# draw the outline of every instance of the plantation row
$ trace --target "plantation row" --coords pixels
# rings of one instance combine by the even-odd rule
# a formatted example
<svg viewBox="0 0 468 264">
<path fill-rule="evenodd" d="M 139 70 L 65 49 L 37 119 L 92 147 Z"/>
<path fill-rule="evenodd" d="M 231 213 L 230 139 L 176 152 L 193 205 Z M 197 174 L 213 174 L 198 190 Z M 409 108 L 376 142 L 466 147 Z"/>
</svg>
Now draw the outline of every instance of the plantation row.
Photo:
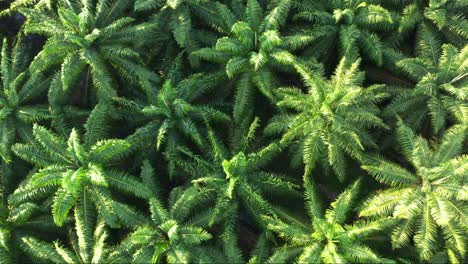
<svg viewBox="0 0 468 264">
<path fill-rule="evenodd" d="M 0 36 L 3 40 L 0 58 L 0 163 L 0 263 L 416 263 L 465 263 L 468 233 L 468 157 L 467 153 L 468 107 L 468 0 L 29 0 L 0 0 Z"/>
</svg>

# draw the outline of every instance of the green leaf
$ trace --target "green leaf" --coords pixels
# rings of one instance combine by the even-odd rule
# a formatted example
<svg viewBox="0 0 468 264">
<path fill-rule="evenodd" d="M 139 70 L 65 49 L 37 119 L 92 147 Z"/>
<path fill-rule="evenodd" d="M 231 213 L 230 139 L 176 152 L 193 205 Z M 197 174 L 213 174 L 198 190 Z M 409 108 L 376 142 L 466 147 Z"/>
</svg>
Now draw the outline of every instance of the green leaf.
<svg viewBox="0 0 468 264">
<path fill-rule="evenodd" d="M 75 227 L 76 233 L 78 240 L 78 252 L 81 258 L 86 261 L 89 261 L 92 256 L 90 254 L 94 243 L 92 235 L 93 228 L 95 224 L 96 218 L 95 209 L 91 202 L 88 192 L 85 189 L 82 193 L 79 200 L 76 205 L 74 214 L 75 222 Z"/>
<path fill-rule="evenodd" d="M 81 76 L 83 71 L 85 68 L 86 64 L 80 59 L 78 54 L 74 53 L 76 54 L 71 54 L 65 58 L 64 62 L 62 63 L 61 74 L 62 87 L 64 91 L 66 91 L 70 89 Z"/>
<path fill-rule="evenodd" d="M 289 10 L 293 3 L 293 1 L 289 0 L 281 0 L 275 7 L 265 18 L 263 24 L 264 22 L 264 27 L 267 31 L 268 30 L 274 29 L 275 30 L 279 29 L 280 26 L 284 25 L 288 16 L 288 14 Z"/>
<path fill-rule="evenodd" d="M 396 164 L 385 161 L 380 161 L 376 166 L 368 165 L 363 165 L 362 168 L 367 171 L 378 180 L 384 183 L 388 184 L 392 186 L 403 186 L 411 184 L 418 184 L 419 182 L 417 177 L 413 174 L 407 170 Z"/>
<path fill-rule="evenodd" d="M 54 242 L 55 249 L 60 256 L 62 257 L 65 262 L 65 263 L 70 264 L 78 263 L 79 261 L 72 251 L 68 250 L 68 249 L 61 246 L 58 242 Z"/>
<path fill-rule="evenodd" d="M 231 78 L 231 79 L 243 71 L 245 71 L 247 64 L 248 66 L 248 61 L 244 58 L 238 57 L 234 57 L 227 62 L 226 67 L 226 72 L 229 78 Z"/>
<path fill-rule="evenodd" d="M 357 195 L 360 188 L 360 180 L 357 180 L 350 188 L 341 193 L 339 197 L 330 205 L 333 209 L 331 215 L 333 215 L 333 220 L 332 218 L 333 223 L 344 224 L 350 211 L 352 210 L 352 206 L 355 201 Z"/>
<path fill-rule="evenodd" d="M 411 159 L 412 157 L 413 150 L 415 146 L 416 136 L 412 129 L 405 125 L 401 119 L 402 118 L 398 118 L 398 121 L 396 131 L 398 138 L 398 140 L 399 144 L 402 149 L 403 153 L 407 159 Z"/>
<path fill-rule="evenodd" d="M 437 234 L 436 236 L 437 229 L 436 224 L 430 212 L 430 208 L 429 203 L 425 202 L 423 210 L 423 214 L 417 223 L 416 233 L 414 239 L 416 246 L 419 250 L 419 254 L 421 259 L 425 260 L 429 260 L 435 254 L 436 246 L 436 240 Z"/>
<path fill-rule="evenodd" d="M 108 139 L 99 141 L 91 147 L 91 159 L 96 161 L 102 164 L 105 164 L 112 160 L 116 158 L 122 158 L 123 156 L 130 147 L 131 146 L 129 142 L 125 140 L 117 139 Z"/>
<path fill-rule="evenodd" d="M 304 177 L 304 182 L 303 184 L 305 189 L 306 207 L 307 212 L 308 212 L 311 219 L 319 218 L 323 218 L 322 203 L 320 198 L 318 194 L 317 187 L 309 178 L 306 174 Z"/>
<path fill-rule="evenodd" d="M 441 143 L 438 147 L 433 157 L 433 164 L 442 164 L 459 155 L 462 148 L 463 142 L 466 136 L 466 129 L 462 126 L 454 126 L 446 131 L 443 136 Z"/>
<path fill-rule="evenodd" d="M 40 259 L 47 260 L 48 260 L 55 263 L 63 263 L 63 259 L 56 251 L 54 247 L 48 243 L 39 240 L 33 237 L 28 237 L 26 236 L 21 238 L 21 244 L 23 244 L 26 249 L 26 252 Z"/>
<path fill-rule="evenodd" d="M 75 204 L 77 199 L 76 196 L 71 193 L 65 189 L 61 189 L 55 195 L 52 207 L 52 213 L 54 221 L 58 226 L 62 226 L 64 221 L 68 216 L 69 212 L 71 209 Z"/>
<path fill-rule="evenodd" d="M 247 20 L 250 26 L 254 31 L 258 31 L 260 26 L 261 21 L 263 17 L 263 11 L 257 0 L 247 0 L 246 9 L 246 14 Z"/>
<path fill-rule="evenodd" d="M 104 176 L 108 184 L 122 191 L 130 193 L 138 197 L 143 198 L 147 198 L 151 197 L 151 192 L 146 185 L 139 181 L 134 177 L 124 172 L 119 171 L 115 170 L 111 170 L 105 172 Z"/>
<path fill-rule="evenodd" d="M 361 31 L 360 38 L 359 36 L 359 40 L 361 47 L 361 48 L 366 55 L 378 65 L 382 65 L 383 61 L 383 43 L 382 43 L 377 35 L 366 31 Z"/>
<path fill-rule="evenodd" d="M 88 155 L 87 154 L 84 149 L 81 145 L 79 140 L 79 136 L 76 130 L 74 129 L 73 129 L 68 140 L 68 146 L 67 151 L 72 154 L 72 155 L 76 162 L 83 163 L 85 163 Z"/>
<path fill-rule="evenodd" d="M 85 126 L 86 132 L 84 136 L 84 143 L 87 148 L 89 148 L 101 139 L 103 138 L 106 131 L 106 124 L 105 122 L 108 115 L 109 108 L 107 104 L 99 103 L 95 107 L 92 111 L 87 120 Z"/>
<path fill-rule="evenodd" d="M 67 151 L 67 145 L 64 139 L 57 136 L 47 129 L 38 125 L 34 125 L 33 130 L 33 134 L 36 140 L 40 143 L 42 147 L 48 154 L 64 163 L 69 163 L 70 161 L 69 153 Z"/>
<path fill-rule="evenodd" d="M 154 252 L 151 261 L 152 264 L 157 263 L 158 261 L 159 256 L 167 251 L 170 246 L 167 242 L 156 242 L 154 246 Z"/>
<path fill-rule="evenodd" d="M 235 122 L 240 122 L 249 112 L 248 108 L 251 104 L 253 100 L 253 95 L 251 77 L 249 74 L 244 73 L 238 78 L 240 78 L 237 83 L 236 91 L 234 99 L 233 116 Z"/>
<path fill-rule="evenodd" d="M 192 25 L 191 18 L 189 9 L 187 8 L 181 8 L 176 10 L 170 25 L 172 29 L 173 35 L 178 44 L 182 47 L 184 47 L 188 45 L 190 34 L 189 35 Z M 174 0 L 169 2 L 176 2 L 174 1 L 180 2 L 180 0 Z"/>
</svg>

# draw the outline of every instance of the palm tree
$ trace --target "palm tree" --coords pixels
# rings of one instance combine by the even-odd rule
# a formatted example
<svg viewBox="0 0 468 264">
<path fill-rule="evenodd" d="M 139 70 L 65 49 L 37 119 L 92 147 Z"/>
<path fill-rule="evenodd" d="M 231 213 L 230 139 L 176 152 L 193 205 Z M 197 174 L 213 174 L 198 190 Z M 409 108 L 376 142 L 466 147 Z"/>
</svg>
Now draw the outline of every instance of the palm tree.
<svg viewBox="0 0 468 264">
<path fill-rule="evenodd" d="M 137 129 L 136 133 L 130 136 L 129 139 L 133 147 L 155 141 L 157 150 L 164 149 L 164 154 L 169 164 L 169 168 L 170 175 L 173 175 L 174 169 L 174 162 L 172 158 L 176 151 L 177 147 L 182 144 L 187 139 L 200 148 L 205 147 L 204 134 L 204 119 L 213 122 L 226 122 L 230 120 L 229 116 L 209 105 L 203 105 L 196 104 L 196 100 L 200 98 L 209 87 L 218 83 L 219 75 L 213 74 L 204 75 L 198 74 L 184 79 L 175 86 L 170 81 L 166 81 L 161 89 L 155 95 L 147 97 L 147 102 L 142 103 L 132 102 L 123 99 L 119 101 L 127 105 L 131 105 L 133 110 L 143 116 L 143 120 L 146 124 Z"/>
<path fill-rule="evenodd" d="M 413 240 L 421 260 L 429 261 L 437 251 L 445 251 L 452 263 L 461 263 L 466 253 L 466 248 L 464 235 L 467 227 L 466 222 L 467 209 L 466 204 L 468 187 L 466 183 L 467 172 L 466 167 L 468 155 L 460 155 L 466 133 L 466 126 L 455 126 L 446 131 L 440 143 L 432 149 L 426 140 L 415 135 L 411 129 L 400 120 L 397 128 L 398 138 L 402 153 L 411 166 L 407 168 L 395 163 L 381 159 L 375 159 L 362 167 L 379 181 L 390 186 L 389 188 L 381 191 L 366 202 L 360 214 L 362 216 L 383 216 L 391 214 L 394 218 L 401 219 L 400 224 L 394 228 L 392 235 L 393 246 L 398 248 L 409 244 Z M 444 246 L 439 245 L 442 241 L 446 242 Z"/>
<path fill-rule="evenodd" d="M 256 118 L 249 130 L 242 139 L 234 141 L 237 148 L 228 149 L 215 135 L 211 128 L 209 128 L 209 143 L 212 148 L 203 150 L 206 154 L 202 156 L 197 155 L 185 148 L 179 148 L 180 152 L 185 155 L 177 159 L 178 166 L 192 178 L 192 182 L 202 195 L 209 197 L 212 210 L 210 214 L 209 226 L 222 222 L 235 222 L 239 209 L 245 210 L 257 224 L 262 225 L 260 215 L 271 213 L 274 207 L 265 199 L 266 195 L 271 195 L 273 190 L 276 195 L 297 193 L 298 186 L 284 176 L 264 171 L 260 168 L 270 162 L 282 149 L 276 141 L 255 152 L 249 150 L 249 144 L 255 134 L 255 130 L 259 124 Z"/>
<path fill-rule="evenodd" d="M 432 34 L 428 31 L 424 31 L 420 33 L 417 51 L 418 57 L 402 60 L 396 64 L 413 79 L 417 83 L 413 89 L 403 90 L 403 93 L 395 97 L 392 102 L 386 110 L 387 115 L 402 114 L 414 128 L 419 128 L 428 115 L 430 116 L 432 127 L 435 133 L 441 132 L 448 120 L 452 120 L 458 123 L 466 124 L 468 120 L 467 90 L 468 78 L 466 60 L 467 62 L 468 45 L 460 51 L 451 44 L 441 44 L 437 37 Z"/>
<path fill-rule="evenodd" d="M 201 227 L 194 224 L 197 220 L 197 214 L 190 210 L 200 201 L 197 197 L 199 193 L 194 189 L 190 189 L 184 192 L 179 188 L 174 189 L 169 196 L 168 206 L 161 198 L 161 187 L 154 174 L 154 171 L 148 161 L 144 161 L 141 174 L 143 182 L 149 189 L 149 205 L 151 213 L 151 221 L 145 225 L 141 225 L 125 239 L 126 248 L 133 253 L 133 263 L 159 263 L 165 259 L 168 263 L 205 263 L 210 262 L 209 255 L 201 251 L 195 250 L 205 241 L 211 239 L 211 234 L 206 231 Z M 201 219 L 206 218 L 206 215 L 201 214 Z"/>
<path fill-rule="evenodd" d="M 70 241 L 72 248 L 70 249 L 62 245 L 59 240 L 52 243 L 45 242 L 33 237 L 23 237 L 22 240 L 24 247 L 28 254 L 33 256 L 36 258 L 59 264 L 63 263 L 72 264 L 83 263 L 81 264 L 92 263 L 111 263 L 116 260 L 111 257 L 119 253 L 116 249 L 108 246 L 106 242 L 108 235 L 103 221 L 97 221 L 96 224 L 92 226 L 80 226 L 80 222 L 82 221 L 83 215 L 77 215 L 75 210 L 76 220 L 75 235 L 70 229 Z"/>
<path fill-rule="evenodd" d="M 270 238 L 272 234 L 262 233 L 256 238 L 255 246 L 250 253 L 247 260 L 243 253 L 240 246 L 243 246 L 239 242 L 238 232 L 234 229 L 234 225 L 227 225 L 223 233 L 219 237 L 221 247 L 211 246 L 201 248 L 210 255 L 214 263 L 237 263 L 239 264 L 244 263 L 248 264 L 267 263 L 267 261 L 271 251 L 269 238 Z"/>
<path fill-rule="evenodd" d="M 280 248 L 269 258 L 268 263 L 284 263 L 297 256 L 296 263 L 379 263 L 387 261 L 373 252 L 374 251 L 365 245 L 365 239 L 379 231 L 384 230 L 390 223 L 389 219 L 383 218 L 373 221 L 359 220 L 351 224 L 346 224 L 348 216 L 354 205 L 360 187 L 360 181 L 356 181 L 351 188 L 346 190 L 332 203 L 330 208 L 323 212 L 319 197 L 314 185 L 305 177 L 304 183 L 306 202 L 306 209 L 311 220 L 311 225 L 307 225 L 297 221 L 287 223 L 278 218 L 264 217 L 268 223 L 268 228 L 287 241 L 287 243 L 284 247 Z"/>
<path fill-rule="evenodd" d="M 306 2 L 305 10 L 298 13 L 293 18 L 297 20 L 305 20 L 315 23 L 316 27 L 310 30 L 310 34 L 318 40 L 312 47 L 313 55 L 320 56 L 330 51 L 330 46 L 337 42 L 340 56 L 347 58 L 349 62 L 357 60 L 361 54 L 381 67 L 383 61 L 384 45 L 378 35 L 379 31 L 386 31 L 391 29 L 395 26 L 394 15 L 389 11 L 380 5 L 369 3 L 375 1 L 356 0 L 358 1 L 344 0 L 336 0 L 334 1 L 319 1 L 311 5 Z"/>
<path fill-rule="evenodd" d="M 48 10 L 53 9 L 56 5 L 57 1 L 55 0 L 30 0 L 26 1 L 20 0 L 13 0 L 11 1 L 4 1 L 2 2 L 7 2 L 7 6 L 9 7 L 4 10 L 0 10 L 0 17 L 8 16 L 12 14 L 22 8 L 27 7 L 33 7 L 34 9 L 41 10 Z"/>
<path fill-rule="evenodd" d="M 291 63 L 293 57 L 288 51 L 288 47 L 284 47 L 279 28 L 285 23 L 291 3 L 291 0 L 282 0 L 269 12 L 264 11 L 257 0 L 247 0 L 245 11 L 241 19 L 237 20 L 235 14 L 223 5 L 217 5 L 215 11 L 223 15 L 222 25 L 215 25 L 223 30 L 226 36 L 219 38 L 214 47 L 201 49 L 192 53 L 191 56 L 219 64 L 225 65 L 226 74 L 231 79 L 235 80 L 236 86 L 234 97 L 233 115 L 235 123 L 240 123 L 244 117 L 253 112 L 253 101 L 256 88 L 271 101 L 275 102 L 273 91 L 277 82 L 274 76 L 275 69 Z"/>
<path fill-rule="evenodd" d="M 461 49 L 466 43 L 468 39 L 468 32 L 465 30 L 468 25 L 468 21 L 465 15 L 468 8 L 468 3 L 464 1 L 451 0 L 443 1 L 428 1 L 417 0 L 409 2 L 404 8 L 400 20 L 398 31 L 400 33 L 411 33 L 415 28 L 418 32 L 419 35 L 421 30 L 429 30 L 435 34 L 437 30 L 450 42 Z"/>
<path fill-rule="evenodd" d="M 108 139 L 102 140 L 103 136 L 102 129 L 106 108 L 98 104 L 91 114 L 85 126 L 86 130 L 83 144 L 81 144 L 79 135 L 74 128 L 67 140 L 36 124 L 33 128 L 34 141 L 28 144 L 17 144 L 12 148 L 16 155 L 38 166 L 39 170 L 32 175 L 23 186 L 19 188 L 12 195 L 16 201 L 21 202 L 38 199 L 46 194 L 55 193 L 52 208 L 52 214 L 57 225 L 61 226 L 67 217 L 71 209 L 79 202 L 93 203 L 101 216 L 109 225 L 116 226 L 119 215 L 116 211 L 116 207 L 108 187 L 112 187 L 142 198 L 147 197 L 147 188 L 137 180 L 126 173 L 111 168 L 112 162 L 122 157 L 130 146 L 127 141 L 119 139 Z"/>
<path fill-rule="evenodd" d="M 177 1 L 169 0 L 136 0 L 134 8 L 136 12 L 143 12 L 155 10 L 159 10 L 156 16 L 160 24 L 160 29 L 163 30 L 169 29 L 173 37 L 179 46 L 183 48 L 192 46 L 194 41 L 191 36 L 192 26 L 192 13 L 193 13 L 192 9 L 202 9 L 204 4 L 210 1 L 205 0 L 175 0 Z"/>
<path fill-rule="evenodd" d="M 323 161 L 322 166 L 331 167 L 340 180 L 344 180 L 346 173 L 346 154 L 360 161 L 365 147 L 377 147 L 367 128 L 371 127 L 382 128 L 387 127 L 378 116 L 379 110 L 376 104 L 386 95 L 378 90 L 383 87 L 378 85 L 371 86 L 365 89 L 361 86 L 364 80 L 363 74 L 358 71 L 359 61 L 346 68 L 346 59 L 343 58 L 337 68 L 331 80 L 326 80 L 298 62 L 295 67 L 302 78 L 308 90 L 307 95 L 297 88 L 286 88 L 279 90 L 282 97 L 277 105 L 284 112 L 273 117 L 265 131 L 267 135 L 282 133 L 281 144 L 292 144 L 295 149 L 295 155 L 300 155 L 305 166 L 305 173 L 309 174 L 315 167 L 318 161 Z M 293 113 L 286 113 L 290 109 Z"/>
<path fill-rule="evenodd" d="M 28 33 L 37 33 L 48 37 L 47 41 L 42 50 L 35 58 L 31 66 L 31 72 L 44 72 L 59 67 L 63 89 L 68 90 L 82 78 L 86 78 L 86 84 L 91 77 L 97 92 L 98 98 L 102 100 L 108 100 L 117 95 L 115 88 L 116 82 L 112 75 L 117 75 L 132 84 L 140 87 L 148 93 L 151 89 L 151 82 L 158 79 L 157 75 L 146 69 L 136 48 L 140 44 L 145 40 L 145 35 L 152 31 L 151 23 L 136 24 L 134 18 L 125 16 L 125 12 L 129 7 L 129 1 L 117 0 L 96 1 L 96 4 L 85 0 L 75 2 L 61 1 L 57 11 L 48 13 L 40 10 L 24 8 L 19 10 L 28 18 L 24 30 Z"/>
<path fill-rule="evenodd" d="M 49 216 L 42 214 L 44 209 L 32 203 L 12 204 L 7 203 L 9 196 L 16 187 L 16 182 L 22 178 L 23 169 L 12 154 L 11 147 L 17 140 L 28 141 L 32 138 L 31 123 L 49 119 L 50 115 L 46 105 L 31 105 L 31 102 L 38 98 L 46 91 L 49 81 L 40 74 L 31 74 L 27 68 L 31 60 L 27 44 L 21 33 L 17 38 L 14 46 L 10 48 L 7 38 L 3 40 L 0 56 L 0 88 L 2 92 L 0 96 L 0 132 L 1 136 L 0 153 L 2 160 L 0 172 L 0 262 L 5 263 L 26 262 L 30 260 L 17 252 L 22 252 L 22 238 L 28 235 L 39 233 L 52 233 L 57 231 Z"/>
<path fill-rule="evenodd" d="M 25 246 L 23 239 L 30 236 L 39 234 L 43 235 L 56 233 L 58 231 L 50 216 L 43 214 L 44 209 L 32 203 L 24 203 L 16 205 L 0 202 L 0 262 L 5 263 L 18 263 L 32 261 L 23 254 L 18 253 L 21 252 L 25 252 Z"/>
<path fill-rule="evenodd" d="M 11 147 L 16 141 L 18 136 L 25 141 L 32 137 L 31 132 L 31 123 L 48 119 L 51 117 L 47 105 L 30 105 L 32 101 L 42 96 L 47 89 L 50 82 L 50 78 L 45 78 L 39 73 L 33 74 L 27 69 L 29 61 L 28 54 L 23 40 L 23 36 L 19 35 L 15 45 L 11 50 L 6 39 L 3 40 L 0 65 L 0 74 L 2 81 L 0 84 L 0 88 L 2 92 L 0 96 L 0 133 L 2 136 L 0 147 L 0 154 L 4 162 L 8 163 L 12 162 Z"/>
</svg>

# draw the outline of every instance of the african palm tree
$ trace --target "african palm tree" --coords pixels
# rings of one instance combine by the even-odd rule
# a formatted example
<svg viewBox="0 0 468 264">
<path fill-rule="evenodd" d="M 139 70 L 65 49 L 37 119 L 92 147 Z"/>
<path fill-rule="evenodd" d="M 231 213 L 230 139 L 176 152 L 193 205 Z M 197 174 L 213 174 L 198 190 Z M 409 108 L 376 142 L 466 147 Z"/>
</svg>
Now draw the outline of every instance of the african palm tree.
<svg viewBox="0 0 468 264">
<path fill-rule="evenodd" d="M 31 101 L 42 96 L 48 87 L 49 79 L 41 76 L 41 74 L 32 74 L 27 69 L 29 61 L 25 46 L 23 42 L 23 38 L 20 34 L 11 52 L 7 40 L 4 39 L 1 53 L 0 70 L 1 79 L 0 88 L 2 92 L 0 96 L 0 133 L 1 135 L 0 154 L 4 162 L 10 163 L 12 161 L 11 152 L 11 146 L 15 143 L 18 136 L 26 140 L 31 137 L 31 123 L 40 121 L 51 118 L 49 112 L 47 105 L 31 105 Z"/>
<path fill-rule="evenodd" d="M 3 202 L 0 202 L 0 261 L 3 263 L 18 263 L 30 261 L 23 254 L 19 254 L 19 252 L 25 252 L 23 239 L 32 235 L 41 234 L 54 234 L 57 230 L 51 218 L 47 215 L 43 214 L 44 210 L 38 206 L 32 203 L 25 203 L 17 205 L 4 204 Z"/>
<path fill-rule="evenodd" d="M 106 242 L 108 235 L 105 229 L 104 221 L 96 221 L 94 232 L 91 228 L 94 226 L 80 226 L 81 218 L 85 217 L 83 215 L 77 215 L 76 222 L 75 233 L 74 235 L 70 229 L 70 241 L 72 248 L 70 249 L 62 245 L 59 240 L 52 243 L 45 242 L 33 237 L 23 237 L 22 240 L 24 247 L 28 254 L 33 256 L 37 259 L 42 259 L 50 262 L 59 264 L 64 263 L 71 264 L 84 263 L 110 263 L 113 261 L 112 256 L 119 252 L 114 252 L 114 249 L 108 246 Z"/>
<path fill-rule="evenodd" d="M 211 48 L 203 48 L 192 53 L 191 56 L 219 64 L 225 65 L 225 70 L 228 77 L 235 80 L 236 86 L 234 97 L 233 115 L 235 123 L 240 123 L 243 118 L 253 111 L 253 104 L 254 94 L 257 89 L 271 101 L 275 102 L 273 91 L 277 82 L 274 76 L 274 70 L 282 65 L 291 63 L 293 56 L 287 51 L 289 47 L 284 47 L 279 28 L 285 23 L 290 6 L 290 0 L 282 0 L 269 12 L 264 11 L 257 0 L 248 0 L 246 4 L 245 13 L 242 18 L 238 20 L 231 10 L 218 4 L 216 11 L 223 13 L 223 25 L 215 25 L 223 30 L 228 35 L 218 39 L 215 46 Z"/>
<path fill-rule="evenodd" d="M 17 144 L 12 148 L 16 155 L 38 166 L 39 170 L 35 173 L 12 195 L 14 200 L 19 202 L 37 199 L 44 196 L 44 193 L 55 193 L 52 208 L 52 214 L 57 225 L 61 226 L 67 217 L 70 211 L 77 203 L 86 201 L 94 204 L 102 218 L 109 224 L 114 226 L 118 224 L 118 215 L 114 209 L 114 203 L 108 186 L 143 198 L 147 196 L 147 188 L 136 179 L 126 173 L 111 168 L 112 161 L 121 158 L 129 147 L 129 142 L 119 139 L 103 139 L 102 127 L 106 109 L 98 104 L 85 125 L 86 131 L 82 144 L 77 130 L 73 129 L 69 137 L 68 141 L 43 127 L 35 125 L 33 129 L 34 141 L 28 144 Z"/>
<path fill-rule="evenodd" d="M 146 145 L 149 141 L 156 142 L 156 147 L 158 151 L 164 148 L 164 154 L 169 164 L 169 171 L 172 176 L 174 169 L 174 163 L 171 157 L 175 154 L 177 147 L 186 139 L 202 149 L 204 145 L 204 119 L 213 122 L 226 122 L 230 120 L 230 117 L 222 112 L 208 105 L 204 106 L 194 103 L 205 93 L 201 90 L 206 90 L 218 83 L 219 75 L 213 74 L 202 75 L 198 74 L 189 77 L 183 80 L 176 85 L 172 85 L 171 81 L 166 81 L 163 86 L 157 93 L 147 98 L 147 102 L 142 103 L 134 102 L 128 102 L 128 100 L 120 100 L 127 105 L 131 105 L 131 108 L 141 115 L 142 113 L 147 124 L 139 128 L 135 134 L 130 137 L 134 147 L 142 143 Z M 198 89 L 197 93 L 192 89 Z M 146 131 L 151 131 L 151 133 L 146 133 Z"/>
<path fill-rule="evenodd" d="M 32 7 L 39 10 L 49 10 L 56 6 L 57 1 L 55 0 L 26 0 L 28 1 L 20 0 L 14 0 L 12 1 L 6 1 L 8 5 L 8 7 L 4 10 L 0 10 L 0 17 L 11 15 L 12 13 L 17 11 L 22 8 L 27 7 Z"/>
<path fill-rule="evenodd" d="M 316 46 L 311 47 L 315 50 L 315 55 L 319 56 L 323 53 L 329 52 L 331 44 L 338 42 L 338 48 L 340 55 L 347 58 L 349 62 L 357 60 L 361 54 L 375 63 L 380 66 L 383 62 L 383 58 L 384 46 L 377 33 L 391 29 L 395 26 L 394 16 L 386 9 L 380 5 L 372 3 L 375 1 L 357 0 L 335 0 L 331 1 L 320 1 L 309 6 L 310 8 L 296 14 L 294 19 L 309 21 L 315 23 L 316 27 L 310 30 L 310 34 L 315 37 L 320 39 Z"/>
<path fill-rule="evenodd" d="M 260 169 L 273 159 L 281 150 L 278 143 L 274 142 L 256 151 L 249 151 L 249 144 L 255 134 L 255 130 L 258 125 L 256 118 L 249 130 L 242 139 L 235 142 L 237 148 L 228 149 L 215 135 L 210 127 L 209 132 L 209 143 L 211 147 L 207 152 L 205 148 L 206 155 L 200 156 L 195 154 L 189 150 L 180 148 L 180 152 L 187 157 L 181 156 L 177 161 L 180 168 L 191 176 L 192 182 L 201 193 L 210 198 L 212 210 L 209 222 L 210 226 L 220 222 L 234 222 L 238 215 L 237 210 L 243 209 L 250 215 L 257 224 L 261 225 L 260 215 L 272 212 L 272 205 L 265 199 L 266 195 L 271 195 L 274 189 L 276 195 L 285 194 L 293 194 L 297 192 L 298 186 L 284 176 L 264 171 Z"/>
<path fill-rule="evenodd" d="M 466 64 L 467 60 L 468 46 L 460 51 L 452 45 L 448 44 L 441 44 L 437 38 L 428 31 L 421 32 L 420 41 L 418 47 L 418 57 L 414 58 L 408 58 L 398 62 L 398 66 L 416 81 L 415 88 L 408 90 L 404 90 L 402 94 L 396 96 L 392 102 L 386 110 L 387 114 L 391 115 L 404 113 L 403 117 L 407 119 L 415 128 L 420 127 L 429 114 L 433 130 L 436 133 L 440 132 L 445 126 L 448 120 L 465 124 L 468 122 L 467 87 L 468 79 L 467 71 L 468 69 Z"/>
<path fill-rule="evenodd" d="M 209 254 L 212 259 L 214 263 L 245 263 L 252 264 L 267 263 L 268 258 L 271 251 L 270 244 L 271 244 L 268 239 L 270 237 L 265 233 L 263 233 L 258 236 L 256 240 L 255 246 L 252 251 L 246 259 L 243 253 L 240 246 L 242 246 L 239 242 L 239 237 L 235 229 L 233 229 L 234 225 L 229 225 L 225 227 L 225 231 L 219 236 L 222 247 L 204 247 L 201 249 Z"/>
<path fill-rule="evenodd" d="M 362 167 L 379 181 L 390 186 L 389 188 L 381 191 L 366 202 L 359 215 L 366 216 L 383 216 L 391 214 L 394 218 L 401 219 L 400 224 L 393 230 L 392 239 L 394 247 L 401 247 L 408 244 L 412 238 L 422 261 L 429 261 L 437 251 L 444 250 L 453 264 L 463 261 L 466 251 L 466 244 L 464 234 L 466 234 L 467 223 L 466 219 L 467 209 L 466 204 L 468 187 L 466 183 L 467 172 L 466 168 L 468 155 L 460 155 L 466 133 L 466 126 L 455 126 L 445 132 L 440 144 L 431 148 L 426 140 L 415 135 L 413 131 L 400 120 L 397 131 L 402 153 L 411 166 L 407 168 L 393 162 L 379 159 L 373 161 Z M 440 245 L 441 240 L 445 242 L 445 247 Z"/>
<path fill-rule="evenodd" d="M 149 189 L 149 204 L 151 215 L 151 221 L 147 224 L 139 226 L 124 242 L 129 250 L 133 253 L 133 263 L 160 263 L 159 260 L 165 260 L 169 263 L 204 263 L 209 262 L 209 256 L 200 251 L 195 250 L 205 241 L 211 239 L 211 234 L 195 224 L 197 216 L 191 211 L 198 200 L 196 189 L 190 189 L 184 193 L 180 188 L 174 189 L 169 196 L 168 205 L 161 197 L 161 189 L 160 184 L 154 176 L 154 171 L 148 161 L 145 161 L 142 166 L 141 175 L 143 182 Z M 201 214 L 202 219 L 207 215 Z"/>
<path fill-rule="evenodd" d="M 465 1 L 450 0 L 446 1 L 430 1 L 414 0 L 404 7 L 400 21 L 398 30 L 399 32 L 408 33 L 416 28 L 418 31 L 423 30 L 429 30 L 435 33 L 433 29 L 437 29 L 448 40 L 457 47 L 462 48 L 468 39 L 468 21 L 465 15 L 468 8 L 468 3 Z"/>
<path fill-rule="evenodd" d="M 144 23 L 138 24 L 134 23 L 135 19 L 126 15 L 126 11 L 129 7 L 129 2 L 121 0 L 92 1 L 83 1 L 73 2 L 65 1 L 60 3 L 57 12 L 47 13 L 39 10 L 24 8 L 19 10 L 28 18 L 25 27 L 25 32 L 45 35 L 48 39 L 42 50 L 35 58 L 31 66 L 31 72 L 42 72 L 60 67 L 60 73 L 63 89 L 68 91 L 79 80 L 83 77 L 87 82 L 91 78 L 97 90 L 98 99 L 108 100 L 117 95 L 116 88 L 116 80 L 112 77 L 115 75 L 141 88 L 148 93 L 152 88 L 151 82 L 159 78 L 153 73 L 146 69 L 138 52 L 136 46 L 144 41 L 145 35 L 152 31 L 151 23 Z"/>
<path fill-rule="evenodd" d="M 287 223 L 278 218 L 264 217 L 268 223 L 268 228 L 287 241 L 287 243 L 283 248 L 279 248 L 269 259 L 268 263 L 284 263 L 297 256 L 296 263 L 381 263 L 385 260 L 376 254 L 369 247 L 365 245 L 365 239 L 379 231 L 384 230 L 390 223 L 389 219 L 383 218 L 373 221 L 359 220 L 351 224 L 346 224 L 347 218 L 352 209 L 359 191 L 360 181 L 356 181 L 351 188 L 346 190 L 332 203 L 330 208 L 323 212 L 320 198 L 314 185 L 305 177 L 304 188 L 305 186 L 306 209 L 311 220 L 311 225 L 302 224 L 298 221 Z"/>
<path fill-rule="evenodd" d="M 192 9 L 202 8 L 203 4 L 210 1 L 208 0 L 137 0 L 134 7 L 135 11 L 140 12 L 159 10 L 157 15 L 159 24 L 161 22 L 161 30 L 169 29 L 173 37 L 179 46 L 183 48 L 193 45 L 191 37 L 192 25 Z"/>
<path fill-rule="evenodd" d="M 296 63 L 295 67 L 301 76 L 308 90 L 307 94 L 296 88 L 286 88 L 279 90 L 282 97 L 277 106 L 285 110 L 292 110 L 292 114 L 284 112 L 273 117 L 271 121 L 265 129 L 265 133 L 270 134 L 283 133 L 281 144 L 292 144 L 296 148 L 295 152 L 300 156 L 305 166 L 306 174 L 310 173 L 318 161 L 324 161 L 321 165 L 331 167 L 340 180 L 344 180 L 346 173 L 346 154 L 358 160 L 362 159 L 362 154 L 366 147 L 376 147 L 375 143 L 367 128 L 371 127 L 382 128 L 387 127 L 378 116 L 379 110 L 376 104 L 386 95 L 378 90 L 383 87 L 378 85 L 371 86 L 365 89 L 361 86 L 365 77 L 358 71 L 359 61 L 355 62 L 348 68 L 345 63 L 346 59 L 342 59 L 330 81 L 326 80 L 300 63 Z"/>
</svg>

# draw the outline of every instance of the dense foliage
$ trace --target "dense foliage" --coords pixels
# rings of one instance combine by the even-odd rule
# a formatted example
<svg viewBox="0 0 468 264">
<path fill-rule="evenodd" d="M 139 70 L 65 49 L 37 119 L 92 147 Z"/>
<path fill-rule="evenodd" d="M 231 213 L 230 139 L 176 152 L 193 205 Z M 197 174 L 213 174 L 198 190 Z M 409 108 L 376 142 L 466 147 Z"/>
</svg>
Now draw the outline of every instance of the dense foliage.
<svg viewBox="0 0 468 264">
<path fill-rule="evenodd" d="M 467 261 L 468 214 L 468 0 L 35 0 L 0 0 L 0 90 L 0 263 L 463 263 Z"/>
</svg>

